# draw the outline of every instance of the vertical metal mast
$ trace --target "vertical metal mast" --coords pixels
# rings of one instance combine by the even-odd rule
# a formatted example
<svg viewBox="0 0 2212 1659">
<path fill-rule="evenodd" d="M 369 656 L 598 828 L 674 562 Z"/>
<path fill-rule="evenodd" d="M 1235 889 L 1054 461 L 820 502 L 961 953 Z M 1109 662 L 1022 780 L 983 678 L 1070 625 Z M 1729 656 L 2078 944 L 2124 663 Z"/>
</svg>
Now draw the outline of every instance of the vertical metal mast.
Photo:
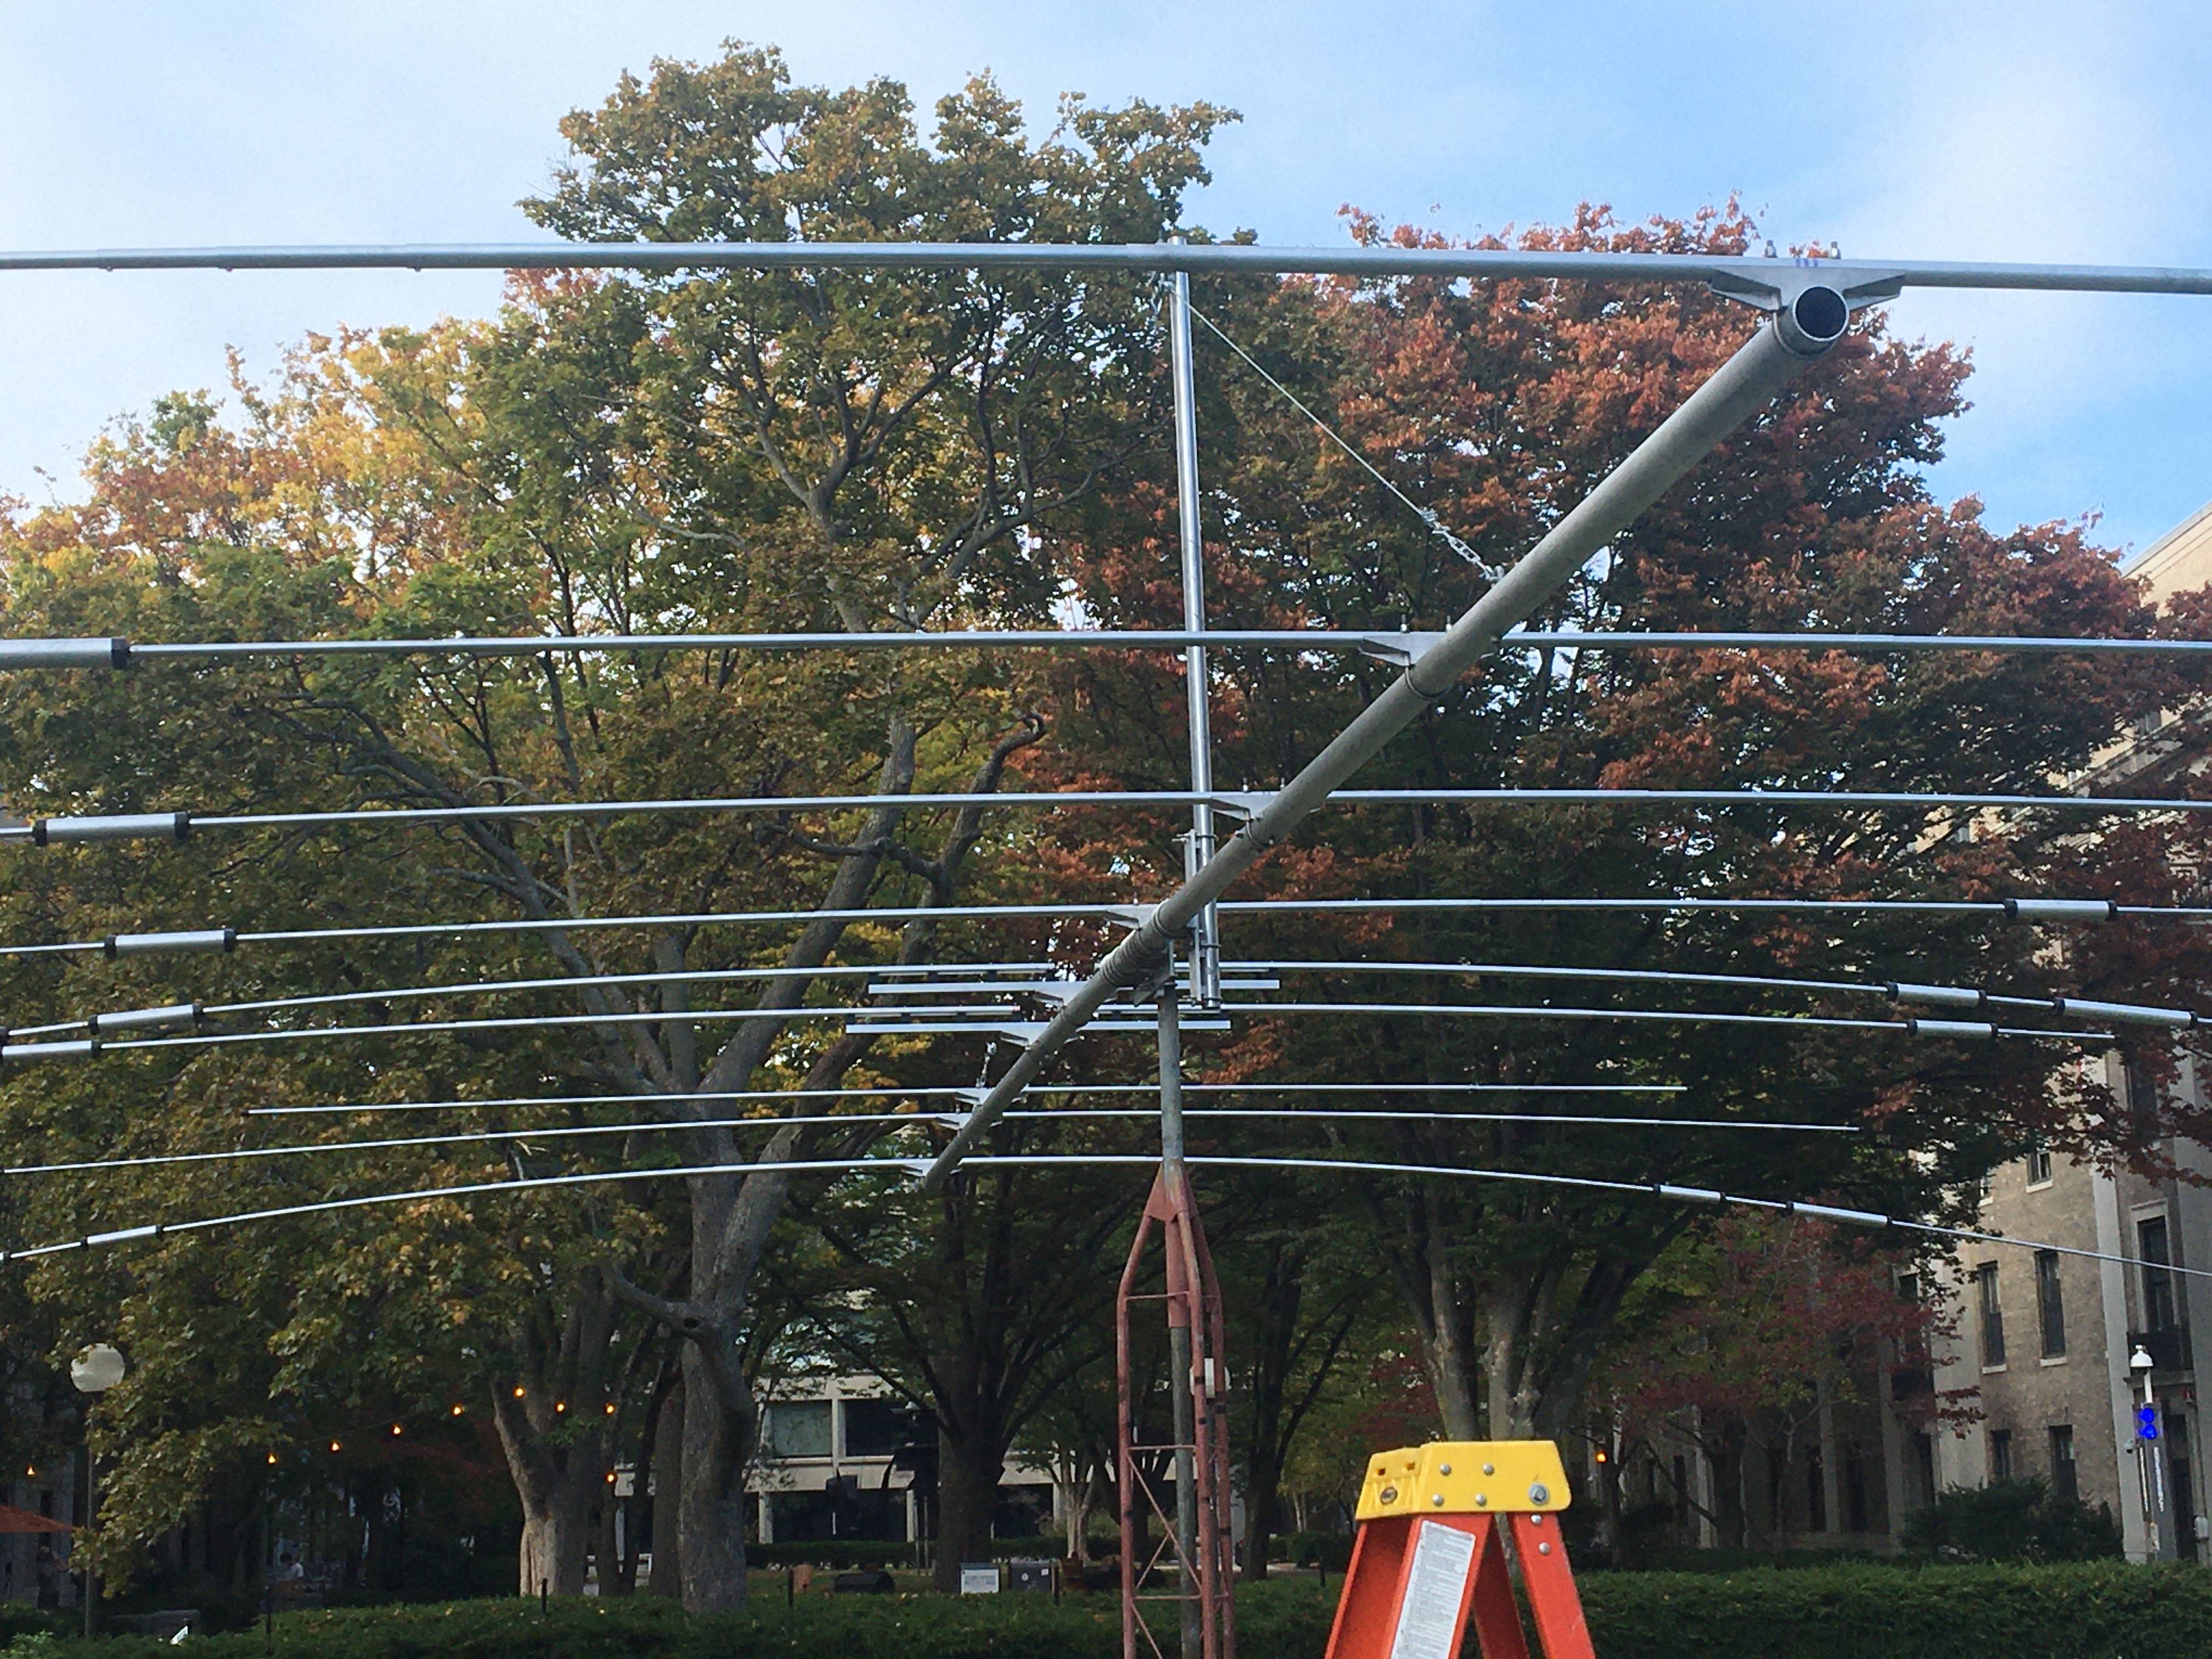
<svg viewBox="0 0 2212 1659">
<path fill-rule="evenodd" d="M 1169 330 L 1173 391 L 1175 447 L 1184 629 L 1201 633 L 1206 626 L 1200 505 L 1194 381 L 1188 275 L 1178 270 L 1171 279 Z M 1190 787 L 1194 793 L 1209 793 L 1213 788 L 1210 730 L 1210 680 L 1207 648 L 1195 642 L 1185 650 Z M 1208 903 L 1194 923 L 1191 972 L 1192 1000 L 1204 1008 L 1218 1006 L 1220 1000 L 1218 910 Z M 1186 860 L 1187 875 L 1194 875 L 1211 860 L 1215 849 L 1214 808 L 1209 802 L 1194 803 Z"/>
<path fill-rule="evenodd" d="M 1204 631 L 1206 620 L 1189 276 L 1178 270 L 1170 277 L 1169 328 L 1183 625 L 1187 631 Z M 1196 1437 L 1191 1389 L 1183 1382 L 1192 1372 L 1192 1329 L 1170 1319 L 1170 1364 L 1177 1383 L 1172 1389 L 1178 1534 L 1193 1564 L 1197 1553 Z M 1163 1176 L 1171 1187 L 1185 1187 L 1180 1039 L 1175 975 L 1170 970 L 1160 1000 L 1158 1040 Z M 1194 793 L 1212 790 L 1209 667 L 1206 646 L 1194 642 L 1185 649 L 1189 775 Z M 1209 904 L 1194 922 L 1189 966 L 1191 999 L 1201 1007 L 1219 1005 L 1218 908 Z M 1194 804 L 1186 854 L 1186 879 L 1203 867 L 1214 853 L 1212 806 L 1203 800 Z M 1180 1607 L 1182 1659 L 1200 1659 L 1200 1601 L 1186 1598 Z"/>
<path fill-rule="evenodd" d="M 1117 1297 L 1117 1474 L 1121 1495 L 1124 1659 L 1164 1656 L 1142 1612 L 1145 1600 L 1171 1599 L 1176 1604 L 1179 1659 L 1234 1659 L 1233 1561 L 1226 1395 L 1225 1332 L 1218 1286 L 1188 1177 L 1182 1097 L 1181 991 L 1170 951 L 1158 994 L 1161 1165 L 1133 1243 Z M 1205 627 L 1188 283 L 1180 272 L 1172 280 L 1169 315 L 1185 629 L 1196 633 Z M 1139 1443 L 1140 1412 L 1133 1364 L 1131 1312 L 1134 1303 L 1163 1302 L 1168 1323 L 1171 1441 L 1166 1445 Z M 1211 792 L 1210 690 L 1206 648 L 1194 644 L 1186 650 L 1190 767 L 1193 792 Z M 1202 1007 L 1220 1005 L 1217 910 L 1209 904 L 1193 920 L 1189 995 Z M 1215 853 L 1212 807 L 1195 803 L 1186 858 L 1186 879 L 1205 866 Z M 1139 1292 L 1148 1243 L 1157 1227 L 1165 1249 L 1164 1295 Z M 1172 1518 L 1160 1501 L 1150 1460 L 1168 1451 L 1175 1484 Z M 1157 1568 L 1170 1564 L 1176 1577 L 1171 1598 L 1145 1595 Z M 1167 1526 L 1170 1536 L 1155 1549 L 1146 1542 L 1154 1516 Z"/>
</svg>

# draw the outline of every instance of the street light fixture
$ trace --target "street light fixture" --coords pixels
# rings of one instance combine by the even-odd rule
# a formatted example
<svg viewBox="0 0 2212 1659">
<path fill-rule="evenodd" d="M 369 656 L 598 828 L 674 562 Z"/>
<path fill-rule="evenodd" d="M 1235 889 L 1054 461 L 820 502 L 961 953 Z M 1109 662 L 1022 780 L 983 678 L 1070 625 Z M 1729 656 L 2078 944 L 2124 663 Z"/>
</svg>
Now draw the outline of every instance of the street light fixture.
<svg viewBox="0 0 2212 1659">
<path fill-rule="evenodd" d="M 122 1380 L 128 1366 L 122 1352 L 106 1343 L 94 1343 L 81 1350 L 69 1365 L 71 1385 L 94 1401 Z M 89 1639 L 96 1633 L 98 1579 L 88 1562 L 83 1569 L 84 1601 L 83 1634 Z M 96 1492 L 96 1468 L 88 1432 L 85 1452 L 85 1526 L 88 1544 L 95 1516 Z M 87 1425 L 88 1430 L 90 1407 L 87 1408 Z"/>
<path fill-rule="evenodd" d="M 2156 1443 L 2159 1435 L 2158 1412 L 2151 1378 L 2155 1362 L 2144 1345 L 2136 1345 L 2129 1361 L 2130 1371 L 2141 1382 L 2142 1397 L 2137 1411 L 2137 1426 L 2135 1447 L 2139 1461 L 2138 1471 L 2146 1524 L 2147 1552 L 2154 1559 L 2161 1553 L 2160 1519 L 2165 1508 L 2164 1473 Z"/>
</svg>

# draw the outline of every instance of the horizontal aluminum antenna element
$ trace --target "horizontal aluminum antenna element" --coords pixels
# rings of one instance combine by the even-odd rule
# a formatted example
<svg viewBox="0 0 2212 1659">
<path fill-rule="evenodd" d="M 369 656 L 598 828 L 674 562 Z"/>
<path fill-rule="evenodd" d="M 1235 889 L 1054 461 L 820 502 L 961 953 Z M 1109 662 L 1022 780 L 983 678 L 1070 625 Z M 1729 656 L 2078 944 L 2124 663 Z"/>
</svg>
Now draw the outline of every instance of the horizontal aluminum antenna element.
<svg viewBox="0 0 2212 1659">
<path fill-rule="evenodd" d="M 2002 1027 L 1991 1024 L 1946 1022 L 1911 1018 L 1889 1020 L 1695 1011 L 1559 1007 L 1545 1004 L 1502 1005 L 1257 1002 L 1223 1004 L 1223 1012 L 1252 1018 L 1279 1013 L 1620 1021 L 1633 1023 L 1679 1022 L 1719 1024 L 1802 1026 L 1808 1028 L 1906 1032 L 1915 1035 L 1989 1038 L 1997 1037 L 2109 1042 L 2117 1039 L 2108 1031 Z"/>
<path fill-rule="evenodd" d="M 587 1097 L 555 1096 L 388 1103 L 349 1103 L 246 1109 L 247 1117 L 544 1106 L 583 1107 L 652 1103 L 754 1101 L 769 1102 L 819 1098 L 974 1098 L 981 1091 L 962 1086 L 862 1086 L 849 1088 L 799 1089 Z M 1674 1094 L 1686 1092 L 1686 1085 L 1673 1084 L 1322 1083 L 1268 1083 L 1212 1084 L 1185 1083 L 1183 1092 L 1252 1095 L 1405 1093 L 1431 1094 Z M 1158 1094 L 1158 1083 L 1034 1085 L 1029 1095 Z"/>
<path fill-rule="evenodd" d="M 1433 1017 L 1761 1025 L 1897 1032 L 1944 1037 L 2050 1039 L 2086 1042 L 2115 1041 L 2111 1032 L 2058 1030 L 1923 1019 L 1883 1020 L 1679 1010 L 1566 1008 L 1544 1005 L 1490 1005 L 1255 1002 L 1223 1004 L 1218 1011 L 1188 1010 L 1182 1023 L 1190 1030 L 1230 1030 L 1228 1016 L 1269 1018 L 1287 1015 L 1422 1015 Z M 764 1017 L 757 1008 L 738 1008 L 503 1017 L 286 1028 L 108 1041 L 7 1042 L 0 1048 L 0 1061 L 25 1062 L 60 1058 L 90 1058 L 105 1052 L 191 1047 L 208 1048 L 380 1036 L 419 1036 L 495 1030 L 574 1029 L 665 1024 L 678 1019 L 703 1024 L 736 1023 Z M 842 1004 L 780 1010 L 769 1016 L 781 1020 L 844 1019 L 853 1032 L 1011 1036 L 1032 1044 L 1053 1022 L 1024 1019 L 1005 1005 L 977 1004 L 909 1009 Z M 1104 1034 L 1153 1030 L 1155 1023 L 1134 1007 L 1105 1020 L 1086 1019 L 1077 1030 Z"/>
<path fill-rule="evenodd" d="M 324 1152 L 351 1152 L 497 1143 L 527 1143 L 720 1128 L 779 1131 L 788 1127 L 845 1127 L 872 1124 L 913 1127 L 951 1127 L 965 1115 L 894 1112 L 645 1121 L 599 1125 L 564 1125 L 274 1146 L 0 1167 L 0 1176 L 30 1176 L 210 1163 L 242 1162 Z M 1862 1134 L 1860 1126 L 1719 1118 L 1684 1118 L 1306 1107 L 1237 1108 L 1201 1107 L 1188 1114 L 1194 1119 L 1347 1121 L 1501 1122 L 1606 1128 L 1626 1127 Z M 1135 1108 L 1016 1109 L 1006 1114 L 1007 1121 L 1158 1122 L 1156 1109 Z"/>
<path fill-rule="evenodd" d="M 2120 1261 L 2127 1258 L 2030 1239 L 1942 1226 L 1877 1212 L 1802 1201 L 1766 1200 L 1662 1182 L 1628 1182 L 1526 1171 L 1333 1159 L 1197 1155 L 1185 1160 L 1194 1166 L 1459 1178 L 1607 1192 L 1704 1206 L 1729 1206 L 1868 1227 L 1894 1228 L 1995 1246 L 2051 1251 L 2087 1260 Z M 318 1201 L 172 1223 L 146 1224 L 0 1254 L 0 1262 L 264 1221 L 445 1198 L 709 1175 L 748 1174 L 760 1167 L 748 1163 L 654 1169 L 626 1168 L 616 1170 L 523 1178 Z M 793 1161 L 774 1165 L 778 1175 L 878 1173 L 925 1176 L 928 1167 L 919 1158 Z M 981 1154 L 969 1160 L 979 1165 L 1158 1168 L 1157 1157 L 1119 1154 L 1014 1155 Z M 2212 1279 L 2212 1268 L 2168 1267 L 2178 1275 Z"/>
<path fill-rule="evenodd" d="M 0 668 L 118 666 L 141 660 L 420 655 L 488 657 L 672 650 L 874 651 L 930 648 L 1183 651 L 1194 646 L 1226 651 L 1279 649 L 1407 660 L 1441 636 L 1433 633 L 1380 630 L 1146 629 L 1128 630 L 1060 629 L 648 635 L 563 635 L 131 644 L 120 637 L 0 641 Z M 1779 650 L 1881 654 L 1921 652 L 2185 655 L 2212 653 L 2212 640 L 1843 633 L 1614 630 L 1549 631 L 1514 629 L 1501 637 L 1498 650 Z"/>
<path fill-rule="evenodd" d="M 627 815 L 736 811 L 833 811 L 895 807 L 909 811 L 973 806 L 991 810 L 1139 809 L 1207 804 L 1255 823 L 1264 819 L 1275 836 L 1323 804 L 1352 807 L 1417 805 L 1734 805 L 1800 808 L 1902 808 L 1923 811 L 1950 809 L 2148 813 L 2212 811 L 2212 799 L 1769 789 L 1515 788 L 1337 789 L 1310 800 L 1304 773 L 1276 792 L 1175 790 L 735 797 L 518 804 L 482 806 L 377 809 L 233 815 L 179 813 L 42 820 L 26 827 L 0 827 L 0 841 L 110 841 L 157 836 L 182 842 L 191 831 L 605 817 Z M 1443 690 L 1419 693 L 1409 672 L 1369 707 L 1378 708 L 1400 691 L 1431 702 Z"/>
<path fill-rule="evenodd" d="M 1734 428 L 1765 405 L 1812 360 L 1793 349 L 1771 319 L 1560 520 L 1431 647 L 1108 956 L 1085 985 L 1019 1054 L 931 1168 L 924 1185 L 939 1187 L 1018 1094 L 1117 989 L 1147 973 L 1191 921 L 1401 731 L 1492 649 L 1506 630 L 1522 623 Z M 1836 323 L 1833 337 L 1841 338 L 1848 316 Z"/>
<path fill-rule="evenodd" d="M 991 242 L 540 242 L 533 243 L 198 246 L 0 252 L 0 272 L 46 270 L 610 270 L 665 272 L 715 270 L 936 269 L 1261 274 L 1334 274 L 1374 279 L 1400 276 L 1484 280 L 1547 279 L 1629 282 L 1710 282 L 1732 291 L 1772 288 L 1781 277 L 1807 277 L 1848 295 L 1869 291 L 1887 298 L 1901 287 L 2191 295 L 2212 294 L 2212 270 L 2172 267 L 1826 258 L 1383 246 L 1287 247 L 1240 244 Z"/>
<path fill-rule="evenodd" d="M 518 919 L 254 932 L 228 929 L 116 935 L 107 939 L 0 947 L 0 956 L 103 951 L 109 956 L 229 950 L 240 944 L 290 944 L 337 940 L 698 925 L 771 925 L 817 921 L 970 921 L 1035 917 L 1139 921 L 1150 906 L 1133 902 L 1065 903 L 684 913 L 559 919 Z M 2212 920 L 2212 907 L 2130 906 L 2106 899 L 2028 898 L 1980 901 L 1784 898 L 1522 896 L 1518 897 L 1406 897 L 1223 901 L 1218 908 L 1226 915 L 1534 911 L 1714 914 L 1914 915 L 1999 917 L 2044 923 L 2099 921 L 2118 918 Z"/>
<path fill-rule="evenodd" d="M 1063 972 L 1057 963 L 1040 962 L 976 964 L 829 964 L 811 968 L 774 967 L 639 972 L 364 988 L 358 990 L 192 1006 L 202 1015 L 229 1015 L 474 994 L 506 994 L 535 991 L 680 983 L 720 983 L 891 976 L 920 976 L 954 972 L 1006 976 L 1001 981 L 972 981 L 990 989 L 1018 990 L 1025 988 L 1021 975 Z M 120 1016 L 102 1013 L 81 1020 L 14 1028 L 17 1036 L 40 1035 L 90 1025 L 100 1030 L 115 1029 Z M 679 1018 L 681 1015 L 664 1013 L 661 1018 Z"/>
<path fill-rule="evenodd" d="M 2055 996 L 2029 996 L 1990 993 L 1975 988 L 1878 981 L 1831 981 L 1684 971 L 1499 963 L 1375 961 L 1271 961 L 1228 963 L 1224 968 L 1241 973 L 1319 972 L 1352 975 L 1403 975 L 1440 977 L 1480 976 L 1723 987 L 1875 996 L 1902 1003 L 1957 1008 L 2008 1007 L 2174 1028 L 2188 1028 L 2203 1022 L 2190 1010 Z"/>
</svg>

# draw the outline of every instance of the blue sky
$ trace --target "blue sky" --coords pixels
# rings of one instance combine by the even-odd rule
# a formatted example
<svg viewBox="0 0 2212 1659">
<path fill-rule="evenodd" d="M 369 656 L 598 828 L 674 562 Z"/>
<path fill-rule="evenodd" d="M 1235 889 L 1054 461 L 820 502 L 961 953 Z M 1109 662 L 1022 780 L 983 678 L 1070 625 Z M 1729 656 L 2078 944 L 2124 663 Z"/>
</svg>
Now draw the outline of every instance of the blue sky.
<svg viewBox="0 0 2212 1659">
<path fill-rule="evenodd" d="M 656 56 L 702 58 L 729 36 L 783 46 L 800 79 L 843 84 L 878 73 L 905 80 L 922 105 L 985 68 L 1045 119 L 1057 93 L 1227 103 L 1245 115 L 1215 146 L 1216 185 L 1194 204 L 1199 222 L 1293 245 L 1336 242 L 1343 203 L 1462 234 L 1565 216 L 1584 198 L 1632 213 L 1683 212 L 1738 190 L 1778 240 L 1836 240 L 1848 256 L 2212 264 L 2212 143 L 2203 114 L 2212 74 L 2212 9 L 2197 0 L 2048 3 L 1863 0 L 1855 7 L 1612 0 L 1369 0 L 1369 3 L 1129 1 L 636 0 L 413 0 L 0 4 L 0 243 L 15 248 L 249 241 L 485 240 L 535 237 L 513 203 L 542 186 L 561 149 L 555 123 Z M 2212 300 L 1912 294 L 1894 311 L 1901 331 L 1971 343 L 1979 366 L 1936 487 L 1981 495 L 2003 522 L 2101 514 L 2104 541 L 2137 550 L 2212 496 Z M 230 344 L 259 373 L 302 331 L 485 310 L 497 294 L 494 276 L 180 274 L 0 276 L 0 495 L 73 494 L 76 458 L 103 422 L 173 387 L 220 386 Z"/>
</svg>

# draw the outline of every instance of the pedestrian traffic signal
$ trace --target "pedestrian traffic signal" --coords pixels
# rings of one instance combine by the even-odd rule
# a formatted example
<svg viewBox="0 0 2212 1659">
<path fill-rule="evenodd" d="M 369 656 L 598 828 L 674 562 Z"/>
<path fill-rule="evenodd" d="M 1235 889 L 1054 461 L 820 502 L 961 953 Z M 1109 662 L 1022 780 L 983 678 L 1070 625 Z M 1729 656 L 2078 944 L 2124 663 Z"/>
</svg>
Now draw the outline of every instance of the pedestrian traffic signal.
<svg viewBox="0 0 2212 1659">
<path fill-rule="evenodd" d="M 2138 1407 L 2136 1413 L 2139 1438 L 2148 1442 L 2159 1439 L 2158 1408 L 2155 1405 L 2148 1404 Z"/>
</svg>

